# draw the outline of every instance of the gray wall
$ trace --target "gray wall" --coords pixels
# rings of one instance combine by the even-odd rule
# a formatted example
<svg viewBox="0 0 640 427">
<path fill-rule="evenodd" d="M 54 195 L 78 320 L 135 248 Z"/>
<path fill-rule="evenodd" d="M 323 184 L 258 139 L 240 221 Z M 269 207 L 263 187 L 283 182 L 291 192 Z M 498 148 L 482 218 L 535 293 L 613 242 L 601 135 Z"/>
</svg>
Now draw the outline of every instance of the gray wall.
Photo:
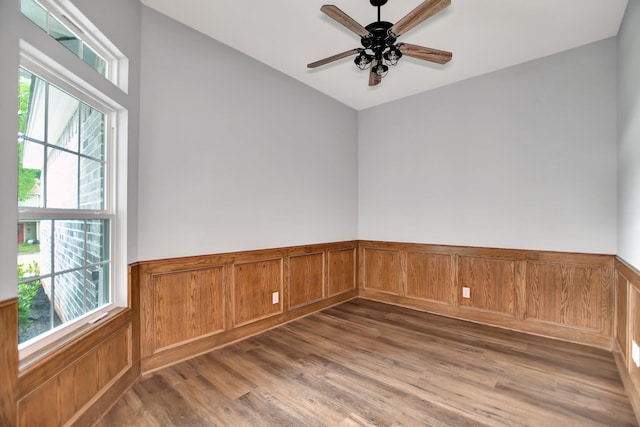
<svg viewBox="0 0 640 427">
<path fill-rule="evenodd" d="M 140 3 L 132 0 L 114 0 L 107 2 L 98 2 L 90 0 L 77 0 L 73 2 L 129 59 L 129 92 L 125 93 L 103 78 L 60 44 L 51 38 L 21 15 L 19 11 L 19 0 L 1 0 L 0 5 L 0 99 L 0 149 L 0 198 L 3 202 L 0 206 L 0 301 L 17 296 L 16 244 L 17 207 L 10 200 L 17 200 L 17 150 L 16 137 L 18 129 L 17 116 L 17 89 L 19 58 L 19 40 L 22 39 L 33 45 L 50 57 L 61 58 L 62 65 L 74 74 L 92 85 L 128 110 L 129 119 L 128 156 L 129 174 L 122 179 L 127 179 L 128 199 L 120 204 L 125 209 L 128 219 L 127 240 L 129 261 L 137 261 L 137 166 L 139 107 Z"/>
<path fill-rule="evenodd" d="M 616 39 L 613 38 L 359 112 L 359 238 L 369 239 L 544 250 L 616 253 Z"/>
<path fill-rule="evenodd" d="M 139 247 L 141 260 L 354 239 L 357 235 L 357 112 L 312 89 L 153 10 L 143 7 L 142 20 L 141 131 L 139 169 Z"/>
<path fill-rule="evenodd" d="M 640 0 L 630 0 L 619 34 L 618 50 L 619 58 L 619 81 L 618 92 L 619 102 L 618 137 L 618 256 L 640 270 Z"/>
<path fill-rule="evenodd" d="M 0 5 L 0 59 L 0 115 L 0 170 L 0 235 L 0 302 L 17 296 L 16 247 L 17 206 L 9 202 L 17 199 L 17 144 L 9 143 L 16 140 L 18 126 L 16 114 L 18 110 L 17 93 L 18 69 L 18 17 L 18 0 L 1 0 Z"/>
</svg>

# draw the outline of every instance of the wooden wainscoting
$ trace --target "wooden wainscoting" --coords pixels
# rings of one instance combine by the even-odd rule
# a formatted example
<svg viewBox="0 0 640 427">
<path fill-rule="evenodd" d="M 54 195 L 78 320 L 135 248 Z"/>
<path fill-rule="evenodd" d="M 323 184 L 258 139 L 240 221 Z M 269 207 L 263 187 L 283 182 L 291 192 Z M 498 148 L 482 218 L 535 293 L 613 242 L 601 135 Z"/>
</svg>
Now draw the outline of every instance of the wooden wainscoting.
<svg viewBox="0 0 640 427">
<path fill-rule="evenodd" d="M 18 366 L 18 302 L 16 298 L 0 302 L 0 426 L 14 426 L 17 418 L 16 393 Z"/>
<path fill-rule="evenodd" d="M 70 338 L 67 343 L 40 357 L 20 362 L 24 365 L 19 373 L 16 392 L 17 421 L 1 425 L 38 426 L 56 426 L 67 425 L 88 426 L 96 422 L 130 387 L 140 376 L 138 343 L 139 335 L 137 282 L 139 275 L 136 265 L 129 267 L 130 308 L 115 310 L 115 314 L 95 325 L 87 325 L 86 329 L 75 339 Z"/>
<path fill-rule="evenodd" d="M 615 319 L 615 339 L 614 350 L 617 366 L 637 417 L 640 423 L 640 369 L 633 360 L 633 343 L 640 345 L 640 272 L 624 262 L 619 258 L 615 259 L 615 288 L 616 292 Z"/>
<path fill-rule="evenodd" d="M 141 363 L 143 372 L 149 372 L 208 351 L 228 343 L 250 336 L 301 316 L 353 298 L 357 295 L 356 278 L 357 241 L 321 244 L 143 262 L 140 266 L 141 324 Z"/>
<path fill-rule="evenodd" d="M 613 256 L 501 249 L 478 248 L 369 241 L 359 241 L 359 295 L 364 298 L 416 308 L 434 313 L 608 349 L 612 349 L 614 297 Z M 469 288 L 470 298 L 463 298 L 463 288 Z"/>
</svg>

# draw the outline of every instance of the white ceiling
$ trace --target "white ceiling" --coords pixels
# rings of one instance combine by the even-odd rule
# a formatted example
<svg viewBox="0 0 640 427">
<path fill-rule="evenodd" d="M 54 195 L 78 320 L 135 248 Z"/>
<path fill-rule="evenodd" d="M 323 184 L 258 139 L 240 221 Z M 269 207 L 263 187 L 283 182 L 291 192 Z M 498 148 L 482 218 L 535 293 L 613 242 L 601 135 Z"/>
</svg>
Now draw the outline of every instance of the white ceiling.
<svg viewBox="0 0 640 427">
<path fill-rule="evenodd" d="M 143 4 L 173 18 L 358 110 L 370 107 L 438 87 L 617 35 L 628 0 L 452 0 L 451 6 L 400 37 L 400 41 L 454 52 L 449 64 L 440 65 L 405 57 L 389 73 L 378 87 L 368 87 L 368 71 L 361 71 L 356 68 L 351 57 L 309 71 L 305 64 L 360 46 L 359 37 L 320 12 L 322 4 L 334 4 L 364 26 L 377 20 L 377 10 L 366 0 L 141 0 Z M 396 22 L 423 0 L 390 0 L 382 9 L 382 21 Z"/>
</svg>

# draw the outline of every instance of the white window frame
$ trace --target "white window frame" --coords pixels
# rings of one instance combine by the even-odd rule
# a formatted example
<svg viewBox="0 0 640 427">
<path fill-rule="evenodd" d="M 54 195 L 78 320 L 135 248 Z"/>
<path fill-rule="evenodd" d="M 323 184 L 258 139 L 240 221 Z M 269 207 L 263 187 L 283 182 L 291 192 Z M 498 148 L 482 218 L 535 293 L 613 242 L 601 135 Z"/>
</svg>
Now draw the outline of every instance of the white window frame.
<svg viewBox="0 0 640 427">
<path fill-rule="evenodd" d="M 129 65 L 128 58 L 107 38 L 85 16 L 70 0 L 34 0 L 39 4 L 57 19 L 68 27 L 70 31 L 86 44 L 107 62 L 107 69 L 106 78 L 117 86 L 126 93 L 128 93 L 128 69 Z"/>
<path fill-rule="evenodd" d="M 18 346 L 20 359 L 23 359 L 62 339 L 76 330 L 100 319 L 116 308 L 128 306 L 128 269 L 126 255 L 126 223 L 127 123 L 128 115 L 126 109 L 85 81 L 68 71 L 61 65 L 21 39 L 20 44 L 20 66 L 105 114 L 105 156 L 106 162 L 105 185 L 105 211 L 18 207 L 18 219 L 109 219 L 110 259 L 110 281 L 109 286 L 110 302 L 94 310 L 23 343 Z"/>
</svg>

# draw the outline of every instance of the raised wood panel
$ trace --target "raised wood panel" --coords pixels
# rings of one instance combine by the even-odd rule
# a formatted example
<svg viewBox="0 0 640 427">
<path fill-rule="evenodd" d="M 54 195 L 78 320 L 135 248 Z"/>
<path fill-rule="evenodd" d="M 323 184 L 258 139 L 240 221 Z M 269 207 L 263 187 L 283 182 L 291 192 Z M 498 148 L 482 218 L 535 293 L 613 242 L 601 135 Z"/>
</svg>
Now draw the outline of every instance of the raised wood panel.
<svg viewBox="0 0 640 427">
<path fill-rule="evenodd" d="M 154 302 L 154 333 L 155 343 L 154 350 L 192 339 L 200 336 L 222 331 L 224 327 L 223 294 L 223 267 L 212 268 L 169 274 L 156 275 L 153 280 Z"/>
<path fill-rule="evenodd" d="M 282 298 L 276 304 L 272 304 L 272 296 L 273 292 L 279 292 L 282 297 L 283 285 L 283 258 L 267 260 L 234 265 L 233 304 L 234 322 L 236 326 L 261 319 L 282 312 Z"/>
<path fill-rule="evenodd" d="M 462 296 L 462 287 L 470 287 L 470 298 L 459 298 L 460 305 L 474 308 L 512 315 L 515 315 L 516 277 L 516 261 L 510 260 L 463 256 L 458 258 L 458 278 L 459 284 L 458 291 Z"/>
<path fill-rule="evenodd" d="M 401 280 L 401 273 L 400 252 L 391 250 L 382 250 L 365 248 L 364 253 L 365 275 L 365 288 L 396 294 L 402 294 L 400 278 Z"/>
<path fill-rule="evenodd" d="M 93 349 L 69 365 L 28 394 L 18 402 L 19 426 L 61 425 L 71 421 L 101 394 L 105 392 L 108 386 L 132 367 L 132 329 L 129 325 L 122 328 Z"/>
<path fill-rule="evenodd" d="M 407 296 L 441 302 L 448 304 L 452 304 L 453 300 L 453 289 L 451 259 L 450 255 L 424 253 L 412 252 L 407 252 L 407 279 L 406 292 Z"/>
<path fill-rule="evenodd" d="M 17 417 L 16 406 L 16 392 L 18 372 L 18 310 L 17 299 L 8 300 L 0 302 L 0 426 L 8 426 L 15 425 Z"/>
<path fill-rule="evenodd" d="M 631 344 L 634 340 L 640 346 L 640 289 L 634 286 L 631 286 L 629 296 L 630 300 L 629 335 L 629 341 Z M 629 373 L 634 384 L 636 393 L 640 393 L 640 368 L 638 368 L 632 360 L 629 364 Z"/>
<path fill-rule="evenodd" d="M 599 267 L 549 263 L 530 262 L 527 269 L 527 318 L 600 331 L 602 319 L 601 314 L 602 275 Z"/>
<path fill-rule="evenodd" d="M 615 338 L 619 347 L 622 351 L 621 355 L 626 364 L 628 362 L 629 345 L 628 336 L 629 320 L 628 300 L 629 283 L 625 276 L 618 271 L 615 272 L 616 293 L 615 316 L 616 319 Z"/>
<path fill-rule="evenodd" d="M 289 307 L 293 308 L 308 304 L 319 300 L 324 297 L 324 253 L 316 253 L 294 256 L 289 257 Z"/>
<path fill-rule="evenodd" d="M 328 296 L 333 296 L 356 288 L 356 252 L 355 248 L 350 248 L 342 250 L 328 251 Z"/>
</svg>

